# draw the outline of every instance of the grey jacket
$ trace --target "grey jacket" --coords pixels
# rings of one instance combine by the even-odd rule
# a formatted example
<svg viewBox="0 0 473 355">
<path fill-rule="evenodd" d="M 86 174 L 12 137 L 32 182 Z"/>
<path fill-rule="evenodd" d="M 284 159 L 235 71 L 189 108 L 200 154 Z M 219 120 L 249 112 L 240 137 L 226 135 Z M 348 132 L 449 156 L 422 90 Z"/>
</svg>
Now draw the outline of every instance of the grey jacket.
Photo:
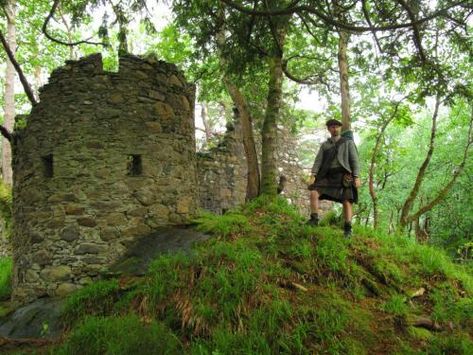
<svg viewBox="0 0 473 355">
<path fill-rule="evenodd" d="M 354 141 L 350 139 L 348 139 L 338 147 L 338 151 L 337 158 L 341 166 L 351 173 L 356 177 L 359 176 L 359 164 L 358 153 Z M 323 152 L 328 149 L 329 149 L 335 145 L 335 144 L 330 138 L 323 143 L 318 152 L 315 159 L 312 169 L 312 174 L 316 176 L 321 169 L 323 158 Z"/>
</svg>

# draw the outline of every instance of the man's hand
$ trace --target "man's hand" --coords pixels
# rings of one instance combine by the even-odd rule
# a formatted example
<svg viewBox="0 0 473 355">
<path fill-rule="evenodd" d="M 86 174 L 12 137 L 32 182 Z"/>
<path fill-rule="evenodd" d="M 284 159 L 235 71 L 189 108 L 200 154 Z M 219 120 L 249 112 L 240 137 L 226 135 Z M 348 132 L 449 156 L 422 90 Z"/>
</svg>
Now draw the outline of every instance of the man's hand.
<svg viewBox="0 0 473 355">
<path fill-rule="evenodd" d="M 361 181 L 359 177 L 355 177 L 354 181 L 354 185 L 356 188 L 360 188 L 361 184 Z"/>
<path fill-rule="evenodd" d="M 316 176 L 312 175 L 311 175 L 308 181 L 309 186 L 310 185 L 314 184 L 316 180 Z"/>
</svg>

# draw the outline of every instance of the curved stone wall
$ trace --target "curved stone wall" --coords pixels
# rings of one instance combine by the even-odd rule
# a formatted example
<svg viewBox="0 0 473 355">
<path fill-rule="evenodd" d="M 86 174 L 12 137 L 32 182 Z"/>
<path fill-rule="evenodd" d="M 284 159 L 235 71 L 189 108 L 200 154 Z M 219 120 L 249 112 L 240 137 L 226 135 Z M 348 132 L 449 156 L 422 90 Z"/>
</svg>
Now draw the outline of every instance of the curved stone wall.
<svg viewBox="0 0 473 355">
<path fill-rule="evenodd" d="M 26 118 L 26 127 L 16 130 L 13 150 L 14 185 L 13 189 L 14 207 L 13 256 L 14 260 L 13 299 L 22 302 L 46 295 L 64 295 L 95 278 L 126 251 L 127 247 L 138 237 L 144 236 L 160 225 L 183 224 L 194 216 L 198 202 L 197 193 L 193 110 L 195 91 L 193 86 L 188 84 L 175 66 L 159 61 L 130 56 L 120 58 L 118 73 L 103 72 L 101 55 L 94 55 L 74 62 L 67 62 L 65 66 L 54 71 L 48 84 L 41 89 L 40 102 Z"/>
</svg>

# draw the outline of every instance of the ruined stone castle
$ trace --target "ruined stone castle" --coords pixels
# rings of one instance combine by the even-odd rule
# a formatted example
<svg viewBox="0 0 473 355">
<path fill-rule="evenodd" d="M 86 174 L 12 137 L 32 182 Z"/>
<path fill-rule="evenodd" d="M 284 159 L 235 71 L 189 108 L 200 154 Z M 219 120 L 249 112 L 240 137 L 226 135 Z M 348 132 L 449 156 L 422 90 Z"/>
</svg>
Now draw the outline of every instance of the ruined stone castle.
<svg viewBox="0 0 473 355">
<path fill-rule="evenodd" d="M 26 124 L 16 129 L 13 142 L 14 198 L 13 221 L 13 299 L 23 303 L 42 296 L 62 296 L 91 281 L 102 273 L 123 254 L 136 239 L 147 235 L 160 226 L 186 224 L 195 216 L 199 207 L 220 213 L 244 202 L 246 182 L 246 163 L 237 125 L 228 132 L 220 145 L 208 153 L 196 154 L 195 147 L 194 107 L 195 91 L 174 65 L 152 59 L 144 59 L 129 55 L 120 58 L 118 72 L 104 72 L 101 55 L 93 55 L 78 61 L 71 61 L 53 72 L 48 83 L 40 90 L 40 101 L 25 119 Z"/>
</svg>

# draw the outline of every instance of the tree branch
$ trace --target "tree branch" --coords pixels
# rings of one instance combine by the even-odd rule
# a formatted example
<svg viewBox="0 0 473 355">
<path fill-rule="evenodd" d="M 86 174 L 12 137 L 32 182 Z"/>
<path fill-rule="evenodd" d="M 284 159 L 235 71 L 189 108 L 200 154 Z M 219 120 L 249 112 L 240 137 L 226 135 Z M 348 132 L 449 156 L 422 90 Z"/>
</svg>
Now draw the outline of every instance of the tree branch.
<svg viewBox="0 0 473 355">
<path fill-rule="evenodd" d="M 294 75 L 288 70 L 287 65 L 290 59 L 294 58 L 296 57 L 292 57 L 287 60 L 284 60 L 282 64 L 282 70 L 286 77 L 295 82 L 300 84 L 307 85 L 315 85 L 322 84 L 327 87 L 328 90 L 330 90 L 330 87 L 328 83 L 324 80 L 323 79 L 321 75 L 318 76 L 316 80 L 315 78 L 309 76 L 304 78 L 299 78 Z"/>
<path fill-rule="evenodd" d="M 273 39 L 276 45 L 276 47 L 278 52 L 278 56 L 282 58 L 283 56 L 283 49 L 281 45 L 279 40 L 279 36 L 277 32 L 277 29 L 272 20 L 272 17 L 268 17 L 268 22 Z M 267 2 L 267 0 L 265 0 L 265 5 L 267 9 L 268 10 L 269 10 L 269 6 Z"/>
<path fill-rule="evenodd" d="M 10 143 L 12 138 L 12 137 L 10 132 L 2 125 L 0 125 L 0 132 Z"/>
<path fill-rule="evenodd" d="M 402 99 L 396 102 L 394 110 L 392 114 L 382 125 L 377 134 L 375 146 L 372 151 L 371 160 L 368 173 L 368 181 L 369 191 L 372 201 L 373 206 L 374 222 L 374 228 L 376 228 L 378 223 L 378 215 L 377 204 L 378 198 L 374 186 L 374 173 L 376 162 L 376 157 L 380 149 L 381 145 L 381 139 L 383 136 L 386 129 L 390 123 L 395 118 L 398 111 L 400 104 L 409 96 L 404 96 Z M 383 180 L 387 180 L 388 176 L 386 172 Z"/>
<path fill-rule="evenodd" d="M 102 46 L 107 47 L 107 44 L 103 42 L 90 42 L 89 40 L 85 40 L 74 42 L 65 42 L 57 39 L 51 36 L 47 31 L 47 27 L 50 20 L 53 17 L 56 10 L 60 3 L 60 0 L 54 0 L 53 6 L 52 7 L 42 26 L 42 33 L 50 40 L 54 42 L 62 45 L 71 46 L 75 46 L 81 44 L 101 45 Z"/>
<path fill-rule="evenodd" d="M 447 194 L 464 168 L 467 159 L 469 155 L 469 150 L 473 142 L 473 108 L 472 111 L 468 133 L 468 140 L 463 153 L 463 157 L 461 162 L 459 166 L 455 170 L 450 180 L 444 188 L 440 190 L 436 197 L 428 203 L 422 207 L 415 213 L 407 218 L 408 223 L 418 218 L 425 213 L 429 211 L 436 205 L 445 198 Z"/>
<path fill-rule="evenodd" d="M 367 22 L 370 27 L 373 27 L 368 11 L 366 7 L 366 0 L 362 0 L 362 10 L 365 18 Z M 375 42 L 377 45 L 381 53 L 383 52 L 380 42 L 377 36 L 375 31 L 371 31 L 375 40 Z"/>
<path fill-rule="evenodd" d="M 35 96 L 20 66 L 16 60 L 3 34 L 0 29 L 0 40 L 9 59 L 18 74 L 20 81 L 29 100 L 34 107 L 37 103 Z"/>
<path fill-rule="evenodd" d="M 249 9 L 246 7 L 235 3 L 231 0 L 219 0 L 236 10 L 249 15 L 266 16 L 276 16 L 289 15 L 294 13 L 305 12 L 315 15 L 327 24 L 346 30 L 358 33 L 370 31 L 377 31 L 375 32 L 407 28 L 422 24 L 437 17 L 446 15 L 450 9 L 460 6 L 467 6 L 468 1 L 464 0 L 455 2 L 444 8 L 439 9 L 424 17 L 412 22 L 395 24 L 384 26 L 358 26 L 334 20 L 333 18 L 312 7 L 303 5 L 288 7 L 278 10 L 266 11 Z"/>
<path fill-rule="evenodd" d="M 426 62 L 426 57 L 422 45 L 420 32 L 417 24 L 413 24 L 415 25 L 412 25 L 413 36 L 413 40 L 419 54 L 419 56 L 423 64 L 427 63 Z M 405 1 L 406 0 L 397 0 L 398 3 L 405 9 L 408 14 L 408 16 L 412 23 L 416 23 L 416 15 Z"/>
<path fill-rule="evenodd" d="M 425 175 L 425 173 L 429 164 L 434 150 L 434 146 L 436 134 L 436 126 L 440 102 L 441 101 L 439 95 L 437 95 L 436 99 L 434 112 L 432 118 L 432 124 L 430 141 L 429 145 L 429 149 L 425 158 L 417 174 L 416 180 L 414 185 L 409 195 L 405 201 L 402 210 L 401 214 L 400 221 L 401 226 L 406 226 L 409 221 L 408 217 L 415 200 L 418 194 L 420 186 L 421 185 Z"/>
</svg>

